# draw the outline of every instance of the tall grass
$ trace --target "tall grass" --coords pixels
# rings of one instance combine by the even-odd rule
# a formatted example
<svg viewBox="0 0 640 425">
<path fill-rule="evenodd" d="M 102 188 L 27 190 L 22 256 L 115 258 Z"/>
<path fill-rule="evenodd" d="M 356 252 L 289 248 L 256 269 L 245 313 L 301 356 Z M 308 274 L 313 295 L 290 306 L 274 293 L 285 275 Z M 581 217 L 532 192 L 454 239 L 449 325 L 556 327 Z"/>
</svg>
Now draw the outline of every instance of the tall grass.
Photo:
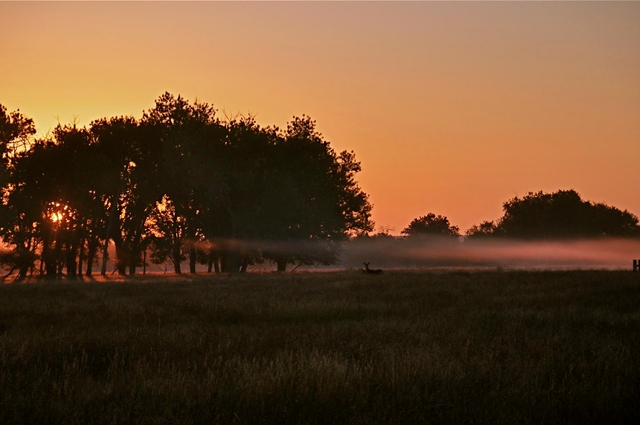
<svg viewBox="0 0 640 425">
<path fill-rule="evenodd" d="M 172 279 L 139 278 L 124 282 L 29 283 L 0 286 L 0 423 L 15 424 L 225 423 L 376 424 L 441 423 L 640 423 L 640 275 L 621 271 L 575 271 L 571 272 L 399 272 L 376 276 L 351 272 L 283 275 L 259 274 Z"/>
</svg>

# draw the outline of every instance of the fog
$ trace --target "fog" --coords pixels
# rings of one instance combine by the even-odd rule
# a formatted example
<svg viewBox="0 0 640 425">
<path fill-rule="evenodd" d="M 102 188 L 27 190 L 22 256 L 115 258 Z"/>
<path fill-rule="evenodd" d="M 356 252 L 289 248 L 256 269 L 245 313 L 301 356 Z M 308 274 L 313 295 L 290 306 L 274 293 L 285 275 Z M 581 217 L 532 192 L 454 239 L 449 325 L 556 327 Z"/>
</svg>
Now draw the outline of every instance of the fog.
<svg viewBox="0 0 640 425">
<path fill-rule="evenodd" d="M 572 269 L 632 269 L 632 259 L 640 259 L 640 239 L 588 239 L 553 241 L 529 241 L 497 239 L 439 238 L 412 238 L 377 237 L 356 239 L 339 243 L 338 262 L 329 266 L 289 265 L 287 270 L 308 271 L 326 271 L 364 268 L 363 262 L 370 263 L 370 268 L 393 269 L 420 269 L 424 268 L 483 269 L 555 270 Z M 225 241 L 222 245 L 248 251 L 260 251 L 266 248 L 272 253 L 305 253 L 316 258 L 326 257 L 329 246 L 326 242 L 305 242 Z M 277 267 L 269 260 L 250 265 L 247 271 L 260 272 L 274 271 Z M 157 271 L 165 266 L 152 266 L 147 269 Z M 204 271 L 205 267 L 199 264 L 198 271 Z M 186 262 L 182 270 L 188 270 Z"/>
<path fill-rule="evenodd" d="M 391 237 L 377 237 L 357 239 L 339 243 L 338 262 L 329 266 L 289 265 L 287 270 L 306 271 L 325 271 L 361 269 L 364 262 L 370 263 L 371 268 L 388 270 L 397 269 L 459 269 L 476 270 L 480 269 L 555 270 L 582 269 L 619 269 L 632 270 L 632 259 L 640 259 L 640 239 L 612 239 L 549 241 L 525 241 L 492 239 L 478 240 L 459 238 L 404 239 Z M 287 254 L 295 252 L 304 253 L 316 258 L 327 258 L 330 245 L 325 242 L 257 242 L 225 241 L 222 245 L 228 248 L 258 252 L 268 247 L 269 252 Z M 276 270 L 275 264 L 267 260 L 253 263 L 248 268 L 248 272 L 270 272 Z M 172 273 L 173 266 L 169 262 L 160 265 L 148 264 L 145 273 Z M 198 264 L 197 270 L 200 274 L 207 271 L 207 265 Z M 115 267 L 110 260 L 108 269 L 111 276 Z M 188 261 L 182 264 L 183 273 L 188 271 Z M 110 258 L 116 258 L 112 245 Z M 144 268 L 138 267 L 138 273 L 142 273 Z M 0 268 L 7 272 L 7 266 Z"/>
<path fill-rule="evenodd" d="M 435 267 L 478 268 L 539 269 L 631 269 L 632 259 L 640 259 L 640 239 L 612 239 L 548 241 L 482 240 L 462 239 L 398 239 L 389 237 L 382 238 L 355 240 L 345 244 L 340 259 L 342 268 L 351 268 L 362 267 L 362 262 L 371 262 L 371 267 L 382 268 L 412 268 Z"/>
</svg>

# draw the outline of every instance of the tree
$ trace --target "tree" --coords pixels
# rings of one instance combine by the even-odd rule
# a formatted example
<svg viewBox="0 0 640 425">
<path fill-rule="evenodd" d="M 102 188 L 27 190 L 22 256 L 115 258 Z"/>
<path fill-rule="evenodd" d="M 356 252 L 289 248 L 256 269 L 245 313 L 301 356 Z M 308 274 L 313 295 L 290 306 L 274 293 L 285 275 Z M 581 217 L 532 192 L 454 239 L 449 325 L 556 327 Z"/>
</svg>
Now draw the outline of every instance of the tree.
<svg viewBox="0 0 640 425">
<path fill-rule="evenodd" d="M 36 132 L 33 120 L 22 115 L 19 111 L 7 112 L 7 108 L 0 104 L 0 235 L 5 243 L 13 245 L 12 250 L 4 255 L 3 262 L 11 266 L 11 272 L 17 268 L 19 270 L 18 279 L 24 278 L 36 259 L 34 243 L 36 243 L 35 234 L 33 226 L 33 214 L 28 214 L 27 210 L 33 212 L 33 206 L 29 202 L 9 203 L 9 197 L 12 190 L 17 190 L 14 173 L 17 156 L 23 155 L 29 148 L 32 137 Z"/>
<path fill-rule="evenodd" d="M 264 251 L 264 256 L 276 262 L 278 271 L 285 271 L 287 263 L 310 264 L 314 263 L 331 264 L 337 260 L 337 242 L 372 230 L 374 224 L 370 219 L 372 207 L 368 201 L 368 195 L 362 191 L 355 180 L 355 176 L 361 169 L 360 163 L 356 161 L 354 152 L 343 151 L 338 155 L 316 129 L 316 122 L 304 115 L 291 120 L 286 131 L 276 138 L 273 161 L 268 174 L 268 183 L 260 198 L 263 209 L 261 216 L 265 236 L 276 245 Z"/>
<path fill-rule="evenodd" d="M 484 221 L 478 225 L 474 225 L 466 231 L 466 236 L 470 238 L 475 238 L 473 239 L 489 237 L 496 235 L 496 231 L 497 227 L 494 221 Z"/>
<path fill-rule="evenodd" d="M 175 97 L 168 92 L 157 98 L 155 107 L 144 113 L 142 124 L 149 132 L 159 146 L 158 167 L 161 171 L 158 175 L 159 188 L 163 195 L 168 214 L 164 210 L 156 216 L 156 223 L 163 223 L 158 229 L 173 229 L 164 235 L 172 246 L 172 260 L 176 274 L 181 272 L 180 262 L 184 245 L 189 254 L 190 272 L 195 274 L 197 255 L 196 244 L 202 237 L 203 224 L 201 219 L 207 203 L 213 202 L 209 188 L 216 183 L 215 178 L 216 166 L 210 162 L 211 155 L 217 154 L 223 138 L 222 128 L 215 116 L 215 109 L 207 103 L 195 102 L 191 104 L 180 96 Z M 171 219 L 173 224 L 169 226 L 167 219 Z"/>
<path fill-rule="evenodd" d="M 105 275 L 109 241 L 113 240 L 116 250 L 115 264 L 119 274 L 124 275 L 128 265 L 130 274 L 134 273 L 139 261 L 146 232 L 146 221 L 157 200 L 161 197 L 158 187 L 157 147 L 135 118 L 131 117 L 116 117 L 111 119 L 103 118 L 92 122 L 90 130 L 100 161 L 100 171 L 94 178 L 97 184 L 96 191 L 101 201 L 102 211 L 100 215 L 104 230 L 103 245 L 103 257 L 101 274 Z"/>
<path fill-rule="evenodd" d="M 503 204 L 504 215 L 495 223 L 491 221 L 486 221 L 467 230 L 466 235 L 472 238 L 492 236 L 499 236 L 530 239 L 546 239 L 600 237 L 606 236 L 625 237 L 640 235 L 640 226 L 638 226 L 638 217 L 631 213 L 602 203 L 585 202 L 575 190 L 559 190 L 553 193 L 531 192 L 521 198 L 516 196 Z"/>
<path fill-rule="evenodd" d="M 408 226 L 400 232 L 410 237 L 421 236 L 459 236 L 459 227 L 450 225 L 449 220 L 444 216 L 429 213 L 425 216 L 422 216 L 413 220 Z"/>
<path fill-rule="evenodd" d="M 531 192 L 522 198 L 514 197 L 503 204 L 504 213 L 493 233 L 511 237 L 526 238 L 571 238 L 613 236 L 632 236 L 640 234 L 638 224 L 638 217 L 627 211 L 623 211 L 605 204 L 584 201 L 575 190 L 560 190 L 554 193 Z"/>
<path fill-rule="evenodd" d="M 9 157 L 13 156 L 15 153 L 27 150 L 30 139 L 36 132 L 33 120 L 21 114 L 19 110 L 8 113 L 6 107 L 0 104 L 0 155 L 5 166 Z"/>
</svg>

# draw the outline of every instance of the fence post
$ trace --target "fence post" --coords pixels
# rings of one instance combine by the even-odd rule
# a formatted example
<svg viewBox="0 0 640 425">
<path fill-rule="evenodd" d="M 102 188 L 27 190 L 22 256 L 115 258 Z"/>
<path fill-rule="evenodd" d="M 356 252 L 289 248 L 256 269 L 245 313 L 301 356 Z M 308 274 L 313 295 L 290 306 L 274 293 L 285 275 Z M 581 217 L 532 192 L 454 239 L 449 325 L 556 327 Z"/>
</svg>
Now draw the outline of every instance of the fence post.
<svg viewBox="0 0 640 425">
<path fill-rule="evenodd" d="M 633 259 L 633 271 L 635 272 L 640 270 L 640 260 Z"/>
</svg>

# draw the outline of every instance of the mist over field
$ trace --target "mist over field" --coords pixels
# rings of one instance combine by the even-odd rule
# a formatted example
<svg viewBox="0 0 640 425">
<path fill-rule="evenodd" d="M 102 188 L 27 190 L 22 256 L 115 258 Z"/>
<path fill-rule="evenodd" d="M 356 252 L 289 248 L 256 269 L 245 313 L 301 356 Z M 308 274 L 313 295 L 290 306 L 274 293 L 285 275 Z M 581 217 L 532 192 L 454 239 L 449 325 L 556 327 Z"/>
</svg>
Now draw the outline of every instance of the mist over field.
<svg viewBox="0 0 640 425">
<path fill-rule="evenodd" d="M 626 239 L 609 239 L 550 241 L 527 241 L 494 239 L 490 240 L 479 240 L 450 238 L 414 240 L 387 237 L 368 240 L 355 240 L 346 244 L 340 258 L 342 268 L 362 267 L 362 262 L 371 262 L 371 267 L 384 268 L 457 267 L 496 267 L 522 269 L 626 269 L 631 267 L 632 259 L 640 256 L 640 240 Z"/>
<path fill-rule="evenodd" d="M 488 239 L 476 239 L 449 237 L 401 238 L 389 237 L 358 238 L 339 243 L 337 263 L 328 265 L 289 264 L 288 271 L 327 271 L 364 268 L 363 262 L 370 263 L 370 268 L 395 269 L 440 268 L 492 268 L 527 270 L 567 269 L 631 269 L 633 259 L 640 259 L 640 240 L 619 238 L 585 239 L 554 241 L 528 241 L 496 238 Z M 328 242 L 279 242 L 267 243 L 271 253 L 285 252 L 316 253 L 319 258 L 327 252 Z M 225 241 L 223 245 L 237 249 L 256 252 L 266 245 L 264 241 Z M 275 264 L 267 260 L 255 262 L 247 268 L 249 272 L 267 272 L 276 270 Z M 147 265 L 147 272 L 159 272 L 172 269 L 171 263 L 160 265 Z M 206 266 L 198 265 L 198 272 L 206 272 Z"/>
<path fill-rule="evenodd" d="M 337 263 L 329 265 L 304 265 L 290 264 L 288 270 L 307 271 L 341 270 L 364 268 L 363 262 L 370 263 L 370 268 L 395 269 L 438 268 L 494 268 L 527 270 L 564 269 L 631 269 L 633 259 L 640 259 L 640 239 L 611 238 L 544 241 L 530 241 L 496 238 L 486 239 L 460 238 L 452 237 L 402 238 L 387 236 L 385 237 L 359 238 L 339 243 Z M 298 242 L 269 242 L 271 251 L 315 253 L 321 254 L 326 251 L 327 242 Z M 232 245 L 239 249 L 258 250 L 265 242 L 254 242 L 227 241 L 226 245 Z M 275 265 L 266 260 L 249 266 L 248 271 L 259 272 L 275 271 Z M 147 270 L 158 271 L 158 266 L 150 266 Z M 200 265 L 199 271 L 205 271 Z"/>
<path fill-rule="evenodd" d="M 632 268 L 632 260 L 640 258 L 640 240 L 615 238 L 554 241 L 531 241 L 496 239 L 484 240 L 461 238 L 442 238 L 432 237 L 424 239 L 396 238 L 392 236 L 357 239 L 339 243 L 337 263 L 328 265 L 289 264 L 288 271 L 326 271 L 362 269 L 364 262 L 370 263 L 370 268 L 393 269 L 449 268 L 458 269 L 488 269 L 551 270 L 591 269 L 627 270 Z M 270 242 L 271 252 L 308 252 L 325 253 L 328 246 L 326 242 Z M 258 251 L 264 242 L 225 241 L 225 246 L 243 250 Z M 249 266 L 247 272 L 267 272 L 276 271 L 276 265 L 268 260 L 258 260 Z M 144 273 L 170 273 L 173 267 L 171 263 L 153 264 L 148 261 Z M 197 273 L 207 273 L 207 265 L 198 264 Z M 116 266 L 109 260 L 108 273 L 112 275 Z M 115 250 L 110 249 L 110 258 L 115 258 Z M 189 266 L 185 260 L 183 267 Z"/>
</svg>

